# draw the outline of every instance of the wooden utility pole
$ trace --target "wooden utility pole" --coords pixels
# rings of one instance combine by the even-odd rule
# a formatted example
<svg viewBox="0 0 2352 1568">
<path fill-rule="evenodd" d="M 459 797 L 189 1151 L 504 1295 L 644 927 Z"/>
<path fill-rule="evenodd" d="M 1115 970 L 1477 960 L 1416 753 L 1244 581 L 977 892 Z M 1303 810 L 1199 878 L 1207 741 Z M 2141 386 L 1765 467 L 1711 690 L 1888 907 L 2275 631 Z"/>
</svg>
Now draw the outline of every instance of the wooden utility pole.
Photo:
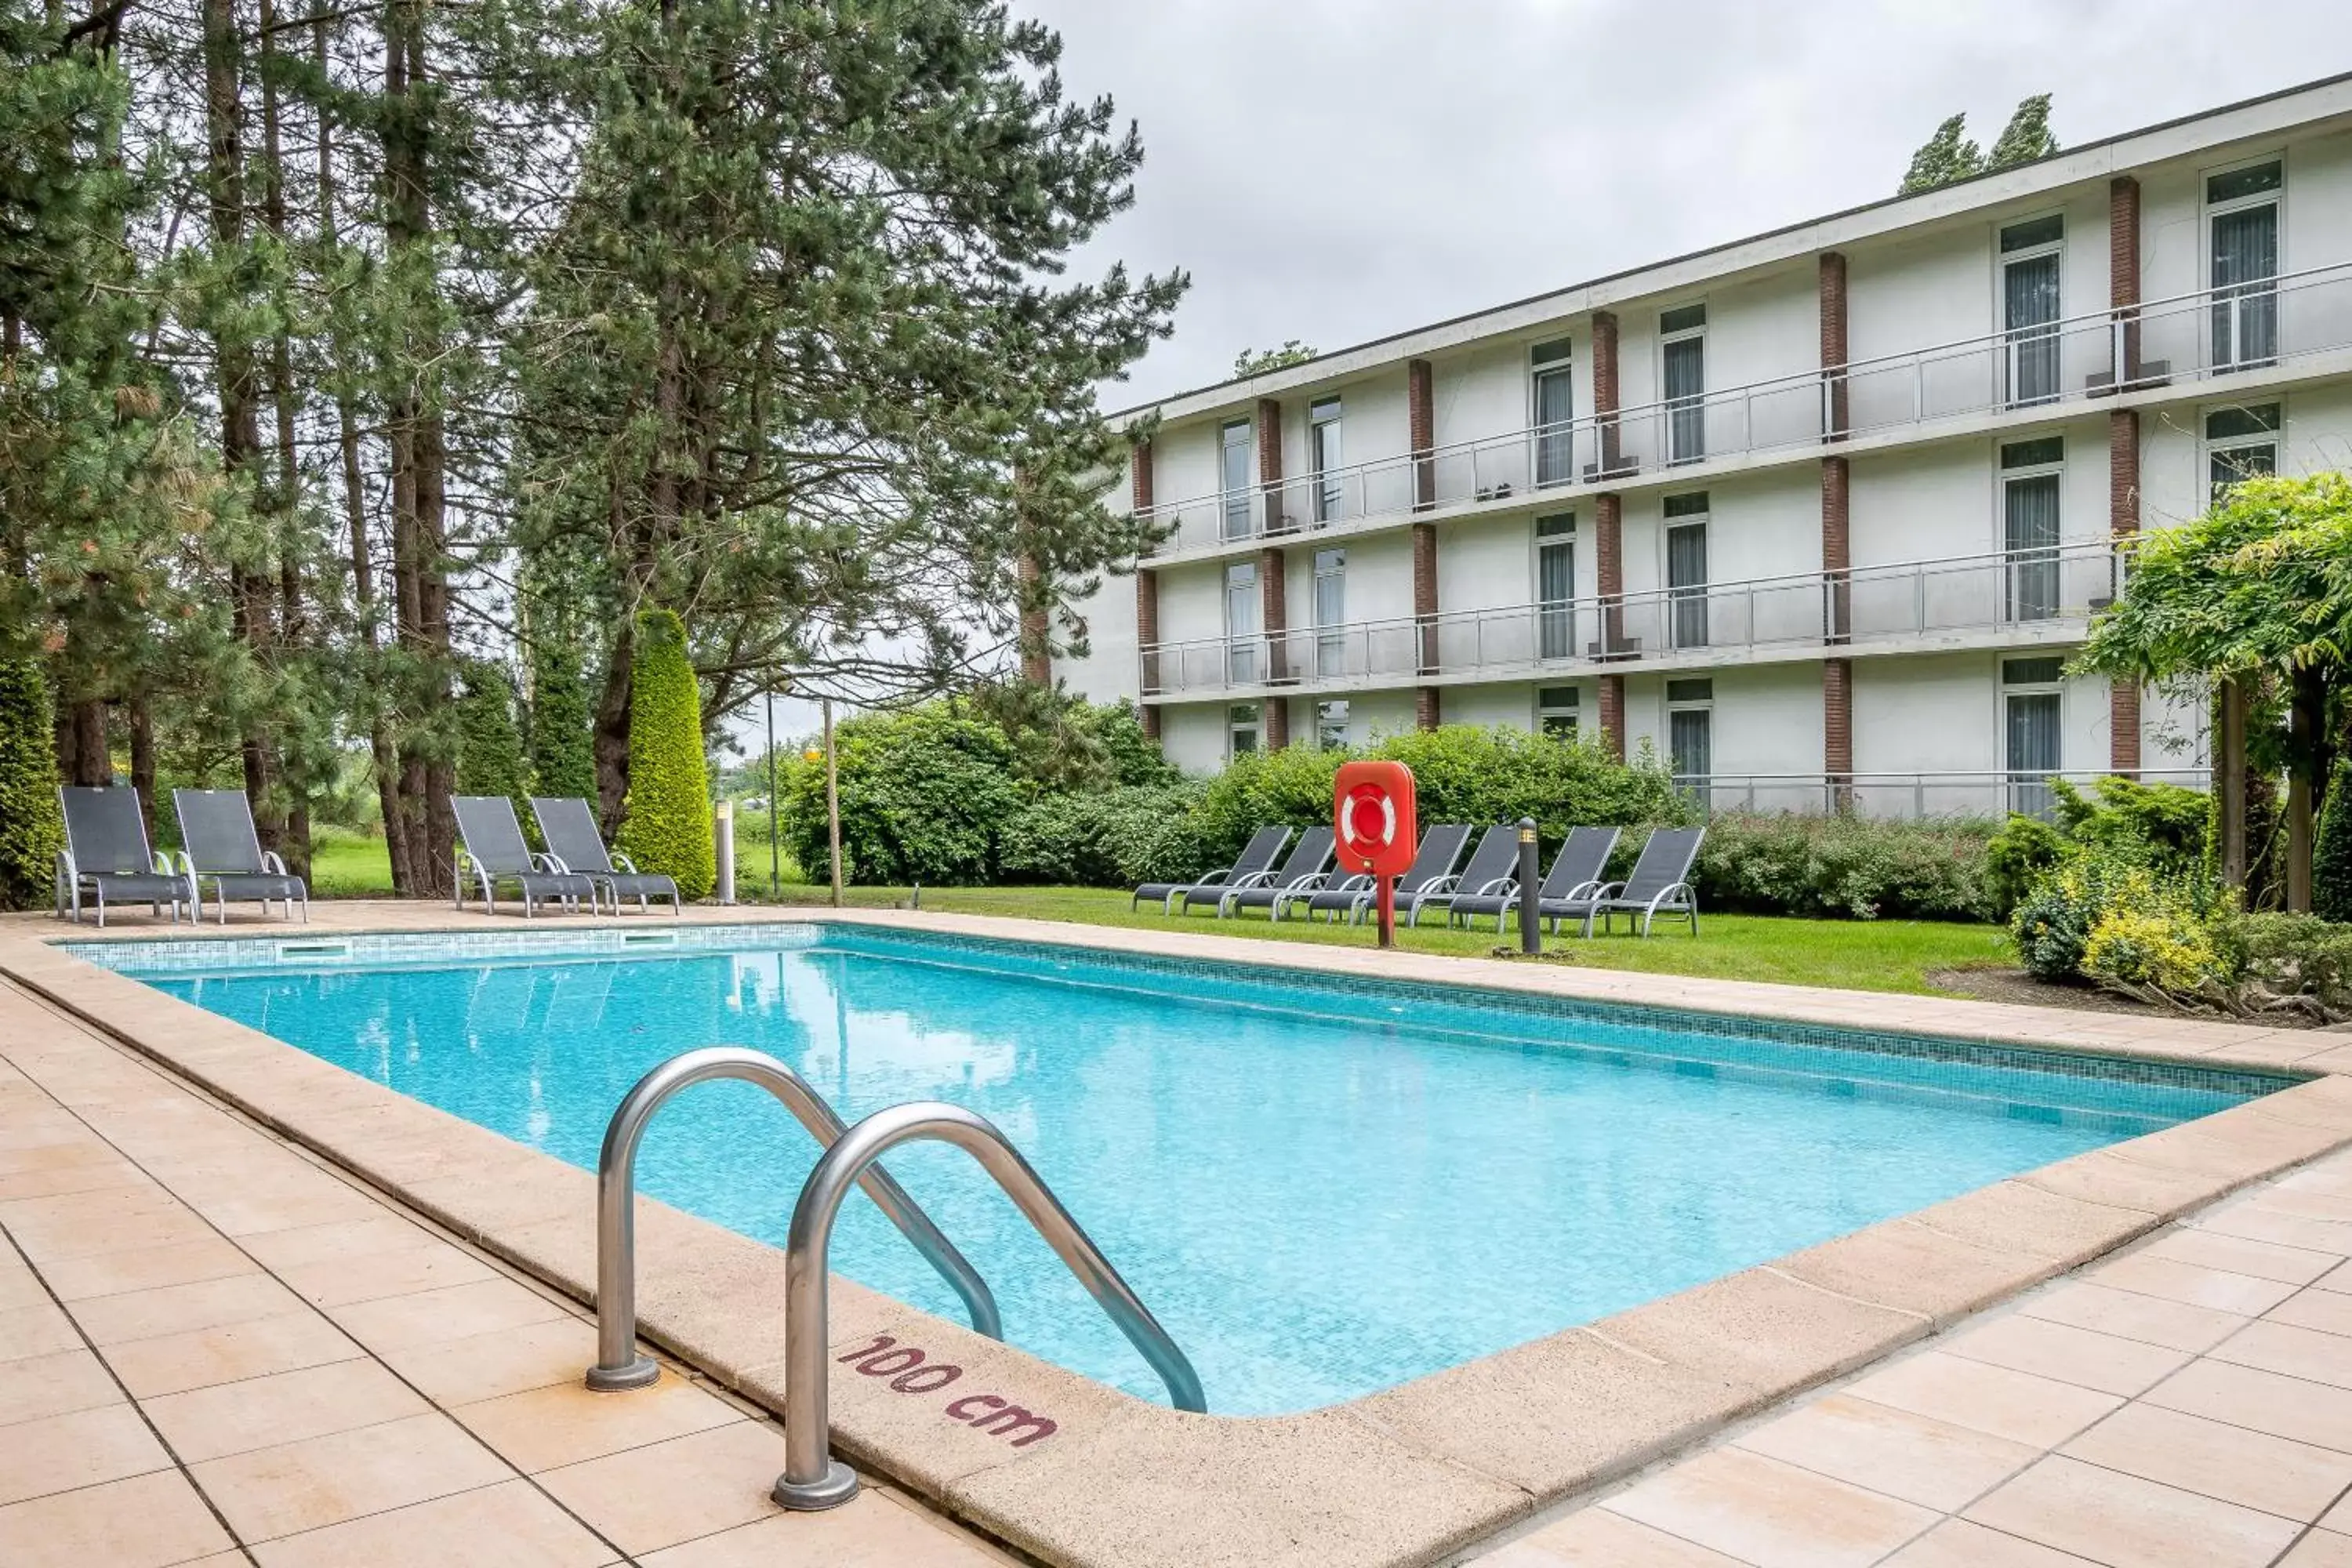
<svg viewBox="0 0 2352 1568">
<path fill-rule="evenodd" d="M 833 707 L 829 697 L 822 702 L 831 881 L 831 903 L 835 908 L 842 907 L 844 881 Z"/>
</svg>

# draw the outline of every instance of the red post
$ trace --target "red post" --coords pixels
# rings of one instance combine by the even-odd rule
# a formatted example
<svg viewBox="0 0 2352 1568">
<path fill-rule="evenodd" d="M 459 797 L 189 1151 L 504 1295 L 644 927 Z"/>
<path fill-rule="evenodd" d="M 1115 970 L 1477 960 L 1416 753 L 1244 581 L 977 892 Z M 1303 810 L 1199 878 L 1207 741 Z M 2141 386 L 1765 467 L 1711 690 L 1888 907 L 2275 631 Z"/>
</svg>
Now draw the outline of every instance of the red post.
<svg viewBox="0 0 2352 1568">
<path fill-rule="evenodd" d="M 1394 947 L 1394 896 L 1395 878 L 1381 875 L 1376 881 L 1377 895 L 1376 900 L 1379 928 L 1379 947 L 1386 949 Z"/>
</svg>

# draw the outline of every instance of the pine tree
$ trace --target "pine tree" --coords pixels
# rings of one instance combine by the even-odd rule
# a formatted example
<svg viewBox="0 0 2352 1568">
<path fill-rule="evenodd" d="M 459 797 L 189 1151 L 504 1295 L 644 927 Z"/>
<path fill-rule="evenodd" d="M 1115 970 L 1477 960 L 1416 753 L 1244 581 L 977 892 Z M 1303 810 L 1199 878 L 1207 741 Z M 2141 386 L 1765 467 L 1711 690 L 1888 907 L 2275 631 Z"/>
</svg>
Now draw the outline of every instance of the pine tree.
<svg viewBox="0 0 2352 1568">
<path fill-rule="evenodd" d="M 2061 149 L 2048 125 L 2052 94 L 2042 93 L 2022 100 L 1991 149 L 1984 165 L 1988 171 L 2004 169 L 2054 155 Z"/>
<path fill-rule="evenodd" d="M 571 637 L 559 634 L 540 636 L 531 646 L 531 698 L 529 712 L 529 745 L 535 793 L 545 795 L 594 799 L 596 790 L 589 700 L 579 647 Z"/>
<path fill-rule="evenodd" d="M 1895 194 L 1899 196 L 1918 194 L 1977 174 L 1984 169 L 1984 157 L 1978 144 L 1965 136 L 1965 112 L 1948 117 L 1915 153 Z"/>
<path fill-rule="evenodd" d="M 630 788 L 618 845 L 645 873 L 670 875 L 687 900 L 708 895 L 716 875 L 712 816 L 698 682 L 688 658 L 685 628 L 672 611 L 650 611 L 637 617 L 630 746 Z"/>
<path fill-rule="evenodd" d="M 507 796 L 514 802 L 519 821 L 530 824 L 531 784 L 517 720 L 515 687 L 504 666 L 491 660 L 475 660 L 465 666 L 457 705 L 458 747 L 455 773 L 456 794 Z"/>
<path fill-rule="evenodd" d="M 31 655 L 0 656 L 0 910 L 37 908 L 48 900 L 56 854 L 64 847 L 53 739 L 53 712 L 40 661 Z"/>
</svg>

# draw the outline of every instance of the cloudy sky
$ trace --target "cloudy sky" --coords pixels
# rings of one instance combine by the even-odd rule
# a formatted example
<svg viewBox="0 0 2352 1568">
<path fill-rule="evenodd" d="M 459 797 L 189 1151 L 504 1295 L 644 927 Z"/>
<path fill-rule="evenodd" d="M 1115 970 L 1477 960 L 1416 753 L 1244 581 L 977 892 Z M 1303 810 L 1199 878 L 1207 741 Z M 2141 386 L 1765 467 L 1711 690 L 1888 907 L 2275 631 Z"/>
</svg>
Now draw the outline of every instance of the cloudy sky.
<svg viewBox="0 0 2352 1568">
<path fill-rule="evenodd" d="M 2070 146 L 2352 68 L 2343 0 L 1803 0 L 1798 4 L 1615 0 L 1012 0 L 1063 34 L 1065 82 L 1074 96 L 1108 95 L 1139 126 L 1148 154 L 1135 201 L 1073 264 L 1085 273 L 1123 258 L 1133 269 L 1192 274 L 1173 333 L 1103 400 L 1113 410 L 1226 379 L 1237 352 L 1299 339 L 1325 352 L 1892 195 L 1914 150 L 1948 113 L 1967 111 L 1971 135 L 1989 147 L 2020 98 L 2051 91 L 2054 134 Z M 814 728 L 814 704 L 779 702 L 780 733 Z"/>
</svg>

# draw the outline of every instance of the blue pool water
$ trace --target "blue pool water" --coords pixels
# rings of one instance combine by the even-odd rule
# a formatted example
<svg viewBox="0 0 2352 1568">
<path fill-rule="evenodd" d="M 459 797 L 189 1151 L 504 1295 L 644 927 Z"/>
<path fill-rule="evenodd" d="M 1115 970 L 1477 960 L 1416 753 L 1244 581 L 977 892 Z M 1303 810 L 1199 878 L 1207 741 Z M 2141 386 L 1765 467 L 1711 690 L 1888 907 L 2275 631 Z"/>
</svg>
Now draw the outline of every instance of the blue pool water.
<svg viewBox="0 0 2352 1568">
<path fill-rule="evenodd" d="M 369 954 L 265 942 L 84 947 L 87 955 L 503 1135 L 592 1169 L 609 1113 L 636 1078 L 674 1052 L 710 1043 L 749 1044 L 791 1061 L 850 1119 L 911 1098 L 946 1099 L 982 1111 L 1011 1135 L 1194 1360 L 1216 1412 L 1261 1415 L 1352 1397 L 1636 1304 L 2061 1158 L 2223 1107 L 2284 1080 L 2076 1062 L 2020 1051 L 1937 1052 L 1916 1041 L 1781 1029 L 1416 988 L 877 932 L 739 930 L 686 934 L 672 951 L 562 951 L 551 936 L 525 957 L 378 938 Z M 993 1187 L 957 1152 L 930 1145 L 895 1152 L 888 1164 L 993 1285 L 1013 1343 L 1147 1397 L 1164 1397 L 1157 1380 Z M 804 1132 L 757 1089 L 725 1082 L 693 1089 L 656 1117 L 639 1163 L 645 1191 L 778 1246 L 814 1149 Z M 961 1317 L 956 1299 L 862 1197 L 853 1197 L 836 1242 L 836 1268 L 944 1316 Z"/>
</svg>

